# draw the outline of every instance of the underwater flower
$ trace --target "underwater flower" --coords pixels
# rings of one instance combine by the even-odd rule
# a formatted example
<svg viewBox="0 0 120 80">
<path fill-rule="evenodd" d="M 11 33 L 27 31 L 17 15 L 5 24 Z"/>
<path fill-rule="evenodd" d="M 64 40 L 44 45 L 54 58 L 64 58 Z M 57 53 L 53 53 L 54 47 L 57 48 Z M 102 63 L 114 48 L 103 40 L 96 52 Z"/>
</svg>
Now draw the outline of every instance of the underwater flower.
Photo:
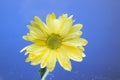
<svg viewBox="0 0 120 80">
<path fill-rule="evenodd" d="M 26 62 L 31 62 L 31 65 L 36 65 L 40 64 L 41 69 L 46 67 L 50 72 L 54 70 L 57 60 L 61 66 L 66 70 L 71 71 L 72 67 L 71 64 L 70 59 L 79 62 L 81 62 L 83 57 L 85 57 L 84 50 L 83 46 L 84 46 L 88 43 L 86 39 L 81 38 L 82 32 L 80 31 L 82 27 L 82 24 L 77 24 L 73 25 L 74 20 L 73 20 L 71 15 L 69 18 L 67 14 L 63 14 L 63 15 L 57 18 L 56 17 L 56 16 L 53 12 L 52 14 L 48 14 L 46 18 L 46 24 L 43 22 L 42 22 L 40 18 L 36 16 L 34 17 L 34 21 L 30 21 L 31 25 L 28 25 L 29 32 L 27 35 L 23 36 L 24 39 L 29 41 L 34 43 L 22 49 L 21 51 L 22 53 L 25 49 L 26 51 L 25 55 L 29 54 L 28 55 L 28 59 L 27 57 Z"/>
</svg>

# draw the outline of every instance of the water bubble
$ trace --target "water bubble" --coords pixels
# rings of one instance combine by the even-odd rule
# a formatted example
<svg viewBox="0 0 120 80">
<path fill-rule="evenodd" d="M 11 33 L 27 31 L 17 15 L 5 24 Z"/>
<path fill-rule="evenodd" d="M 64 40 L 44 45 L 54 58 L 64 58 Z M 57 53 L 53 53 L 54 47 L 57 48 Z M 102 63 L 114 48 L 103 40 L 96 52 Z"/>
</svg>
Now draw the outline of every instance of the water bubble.
<svg viewBox="0 0 120 80">
<path fill-rule="evenodd" d="M 50 73 L 48 74 L 49 80 L 53 80 L 55 76 L 53 75 L 55 74 Z"/>
</svg>

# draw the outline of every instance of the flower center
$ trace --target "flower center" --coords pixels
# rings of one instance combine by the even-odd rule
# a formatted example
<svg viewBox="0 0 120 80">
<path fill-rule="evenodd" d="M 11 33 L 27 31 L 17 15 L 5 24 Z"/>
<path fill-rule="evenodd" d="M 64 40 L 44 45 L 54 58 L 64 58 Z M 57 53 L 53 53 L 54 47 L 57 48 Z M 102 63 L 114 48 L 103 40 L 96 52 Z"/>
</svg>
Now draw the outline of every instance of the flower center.
<svg viewBox="0 0 120 80">
<path fill-rule="evenodd" d="M 61 45 L 61 37 L 57 34 L 52 34 L 52 35 L 48 37 L 47 42 L 47 46 L 52 49 L 56 49 L 60 47 Z"/>
</svg>

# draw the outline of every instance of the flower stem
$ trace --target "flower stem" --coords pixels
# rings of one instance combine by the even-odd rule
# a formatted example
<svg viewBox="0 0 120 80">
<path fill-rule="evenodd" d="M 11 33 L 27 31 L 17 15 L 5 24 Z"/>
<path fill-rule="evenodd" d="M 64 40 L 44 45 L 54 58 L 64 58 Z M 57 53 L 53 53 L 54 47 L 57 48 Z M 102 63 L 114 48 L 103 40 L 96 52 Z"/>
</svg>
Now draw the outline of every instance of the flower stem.
<svg viewBox="0 0 120 80">
<path fill-rule="evenodd" d="M 41 68 L 39 72 L 40 72 L 40 74 L 41 80 L 45 80 L 45 79 L 47 76 L 49 72 L 50 71 L 46 68 Z"/>
<path fill-rule="evenodd" d="M 45 79 L 47 76 L 49 72 L 48 69 L 47 69 L 41 80 L 45 80 Z"/>
</svg>

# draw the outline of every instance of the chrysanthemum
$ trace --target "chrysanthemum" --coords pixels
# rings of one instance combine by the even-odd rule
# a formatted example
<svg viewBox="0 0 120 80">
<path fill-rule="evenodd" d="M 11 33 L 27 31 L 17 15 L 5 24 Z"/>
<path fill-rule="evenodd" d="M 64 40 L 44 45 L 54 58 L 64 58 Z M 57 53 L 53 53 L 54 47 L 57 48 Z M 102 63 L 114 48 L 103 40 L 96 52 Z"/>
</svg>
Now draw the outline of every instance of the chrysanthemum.
<svg viewBox="0 0 120 80">
<path fill-rule="evenodd" d="M 41 69 L 42 68 L 47 67 L 50 72 L 54 70 L 57 60 L 61 66 L 66 70 L 71 71 L 72 67 L 71 64 L 70 59 L 79 62 L 81 62 L 83 57 L 85 57 L 83 45 L 84 47 L 87 43 L 87 40 L 81 38 L 82 32 L 80 31 L 82 27 L 82 24 L 77 24 L 73 25 L 74 20 L 73 20 L 71 15 L 69 18 L 67 14 L 64 14 L 58 18 L 56 18 L 56 16 L 53 12 L 52 14 L 48 14 L 46 18 L 46 24 L 43 22 L 42 22 L 40 18 L 36 16 L 34 17 L 34 21 L 30 21 L 31 25 L 26 26 L 28 27 L 30 31 L 27 35 L 23 36 L 24 39 L 30 41 L 34 43 L 30 45 L 21 50 L 21 52 L 25 50 L 26 50 L 25 56 L 26 55 L 28 54 L 28 59 L 27 57 L 26 62 L 31 62 L 31 65 L 36 65 L 40 64 Z"/>
</svg>

